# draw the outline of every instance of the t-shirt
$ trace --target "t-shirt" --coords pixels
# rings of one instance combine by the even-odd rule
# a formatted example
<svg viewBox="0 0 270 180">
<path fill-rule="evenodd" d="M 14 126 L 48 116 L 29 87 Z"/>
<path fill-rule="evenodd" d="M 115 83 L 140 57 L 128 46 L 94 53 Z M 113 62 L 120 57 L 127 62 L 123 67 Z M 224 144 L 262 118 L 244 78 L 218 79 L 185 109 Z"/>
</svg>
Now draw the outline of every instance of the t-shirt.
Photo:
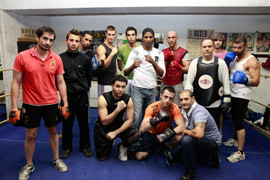
<svg viewBox="0 0 270 180">
<path fill-rule="evenodd" d="M 22 79 L 23 99 L 23 103 L 34 105 L 47 105 L 59 103 L 57 91 L 55 83 L 55 79 L 56 75 L 60 75 L 64 73 L 63 65 L 61 58 L 50 50 L 48 55 L 44 61 L 35 53 L 36 45 L 35 47 L 25 51 L 19 53 L 16 57 L 15 62 L 13 68 L 16 71 L 23 73 Z"/>
<path fill-rule="evenodd" d="M 124 75 L 123 70 L 125 66 L 129 55 L 132 50 L 128 45 L 129 44 L 125 44 L 123 45 L 118 48 L 117 59 L 122 61 L 122 71 L 119 73 L 122 75 Z M 131 79 L 132 81 L 134 73 L 133 70 L 130 75 L 125 77 L 127 77 L 127 79 Z M 137 43 L 136 46 L 137 47 L 141 45 Z"/>
<path fill-rule="evenodd" d="M 167 109 L 163 109 L 167 111 L 168 111 L 169 117 L 170 115 L 170 120 L 168 121 L 161 122 L 154 127 L 152 127 L 149 131 L 150 133 L 155 134 L 159 134 L 163 133 L 165 129 L 169 127 L 169 128 L 173 129 L 173 127 L 172 120 L 176 120 L 183 119 L 183 117 L 178 106 L 174 103 L 172 102 Z M 160 101 L 158 101 L 153 103 L 148 106 L 145 112 L 145 114 L 144 118 L 151 118 L 158 115 L 158 114 L 161 110 L 160 105 Z"/>
</svg>

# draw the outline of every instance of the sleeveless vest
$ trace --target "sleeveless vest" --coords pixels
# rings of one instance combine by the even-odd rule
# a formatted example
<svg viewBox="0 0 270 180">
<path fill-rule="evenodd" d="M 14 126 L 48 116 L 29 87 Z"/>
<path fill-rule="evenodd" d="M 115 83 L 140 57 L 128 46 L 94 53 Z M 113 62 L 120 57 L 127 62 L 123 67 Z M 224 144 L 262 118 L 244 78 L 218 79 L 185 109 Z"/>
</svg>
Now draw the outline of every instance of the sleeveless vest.
<svg viewBox="0 0 270 180">
<path fill-rule="evenodd" d="M 214 63 L 208 64 L 203 63 L 202 61 L 202 57 L 201 56 L 198 60 L 197 67 L 197 71 L 194 82 L 193 83 L 194 95 L 196 100 L 200 105 L 204 106 L 208 106 L 210 105 L 221 98 L 219 94 L 219 90 L 221 86 L 221 83 L 219 82 L 218 75 L 218 68 L 219 66 L 217 57 L 214 57 Z"/>
</svg>

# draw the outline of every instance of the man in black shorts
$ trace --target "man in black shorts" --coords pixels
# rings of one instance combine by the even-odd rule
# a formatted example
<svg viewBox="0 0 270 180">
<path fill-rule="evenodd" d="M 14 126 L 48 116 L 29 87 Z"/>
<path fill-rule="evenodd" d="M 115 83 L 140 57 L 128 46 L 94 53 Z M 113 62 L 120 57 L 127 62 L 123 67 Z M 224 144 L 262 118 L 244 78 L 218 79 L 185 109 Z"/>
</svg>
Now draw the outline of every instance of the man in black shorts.
<svg viewBox="0 0 270 180">
<path fill-rule="evenodd" d="M 49 27 L 44 26 L 37 29 L 36 36 L 37 45 L 30 49 L 17 54 L 13 68 L 13 78 L 11 86 L 11 114 L 17 112 L 20 85 L 23 84 L 22 88 L 23 90 L 23 107 L 26 113 L 25 124 L 25 128 L 26 132 L 24 145 L 26 160 L 26 165 L 21 170 L 19 174 L 19 180 L 28 179 L 31 172 L 35 171 L 35 167 L 33 163 L 33 157 L 35 149 L 35 139 L 36 139 L 41 118 L 43 118 L 50 137 L 50 144 L 53 154 L 53 166 L 61 172 L 66 172 L 68 168 L 64 162 L 59 157 L 59 140 L 57 132 L 57 127 L 58 103 L 59 102 L 55 83 L 56 81 L 64 107 L 68 107 L 66 89 L 66 85 L 63 76 L 64 71 L 62 62 L 60 57 L 51 51 L 50 48 L 53 44 L 55 39 L 55 32 Z"/>
<path fill-rule="evenodd" d="M 148 106 L 145 112 L 145 115 L 141 125 L 140 129 L 142 133 L 142 140 L 137 153 L 136 154 L 136 159 L 141 160 L 145 159 L 149 154 L 153 152 L 158 148 L 164 149 L 164 153 L 167 158 L 166 160 L 167 164 L 172 165 L 174 161 L 173 160 L 171 149 L 182 137 L 182 133 L 186 126 L 185 126 L 184 122 L 183 117 L 177 104 L 173 102 L 175 94 L 175 89 L 172 87 L 166 86 L 160 95 L 161 100 L 153 103 Z M 174 129 L 173 124 L 173 119 L 177 125 Z M 170 141 L 170 143 L 167 147 L 165 143 L 166 141 Z"/>
<path fill-rule="evenodd" d="M 133 104 L 132 100 L 125 92 L 126 87 L 127 83 L 127 79 L 120 75 L 116 75 L 113 79 L 111 83 L 112 87 L 112 91 L 105 93 L 99 97 L 98 102 L 98 111 L 99 115 L 95 125 L 94 134 L 94 141 L 95 145 L 96 153 L 98 160 L 105 160 L 111 151 L 115 138 L 120 137 L 123 142 L 119 146 L 119 159 L 122 161 L 127 161 L 127 150 L 131 143 L 135 141 L 138 137 L 138 131 L 133 125 Z M 124 122 L 124 112 L 127 119 Z"/>
</svg>

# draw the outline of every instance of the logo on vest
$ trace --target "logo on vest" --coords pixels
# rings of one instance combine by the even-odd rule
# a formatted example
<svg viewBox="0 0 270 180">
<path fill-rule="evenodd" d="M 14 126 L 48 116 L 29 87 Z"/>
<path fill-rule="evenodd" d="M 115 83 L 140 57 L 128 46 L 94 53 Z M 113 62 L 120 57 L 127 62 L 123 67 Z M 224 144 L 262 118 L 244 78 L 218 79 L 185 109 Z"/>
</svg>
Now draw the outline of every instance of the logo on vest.
<svg viewBox="0 0 270 180">
<path fill-rule="evenodd" d="M 200 77 L 198 81 L 199 86 L 203 89 L 209 89 L 213 84 L 213 80 L 211 76 L 207 75 L 204 75 Z"/>
</svg>

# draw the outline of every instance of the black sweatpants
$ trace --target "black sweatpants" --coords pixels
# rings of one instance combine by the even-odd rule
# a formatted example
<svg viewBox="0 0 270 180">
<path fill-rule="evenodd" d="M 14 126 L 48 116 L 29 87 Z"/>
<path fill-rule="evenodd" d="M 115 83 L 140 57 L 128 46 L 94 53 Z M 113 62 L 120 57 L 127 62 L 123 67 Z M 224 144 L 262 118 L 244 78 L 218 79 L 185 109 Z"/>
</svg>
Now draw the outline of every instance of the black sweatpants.
<svg viewBox="0 0 270 180">
<path fill-rule="evenodd" d="M 80 139 L 79 144 L 81 152 L 84 148 L 89 148 L 91 145 L 90 140 L 89 125 L 88 121 L 89 117 L 89 101 L 88 97 L 87 92 L 78 94 L 69 93 L 67 94 L 69 107 L 71 108 L 71 113 L 68 119 L 63 121 L 63 126 L 62 133 L 63 137 L 62 142 L 62 149 L 64 150 L 68 150 L 66 149 L 72 150 L 72 132 L 73 124 L 75 119 L 75 115 L 77 117 L 80 133 Z"/>
</svg>

